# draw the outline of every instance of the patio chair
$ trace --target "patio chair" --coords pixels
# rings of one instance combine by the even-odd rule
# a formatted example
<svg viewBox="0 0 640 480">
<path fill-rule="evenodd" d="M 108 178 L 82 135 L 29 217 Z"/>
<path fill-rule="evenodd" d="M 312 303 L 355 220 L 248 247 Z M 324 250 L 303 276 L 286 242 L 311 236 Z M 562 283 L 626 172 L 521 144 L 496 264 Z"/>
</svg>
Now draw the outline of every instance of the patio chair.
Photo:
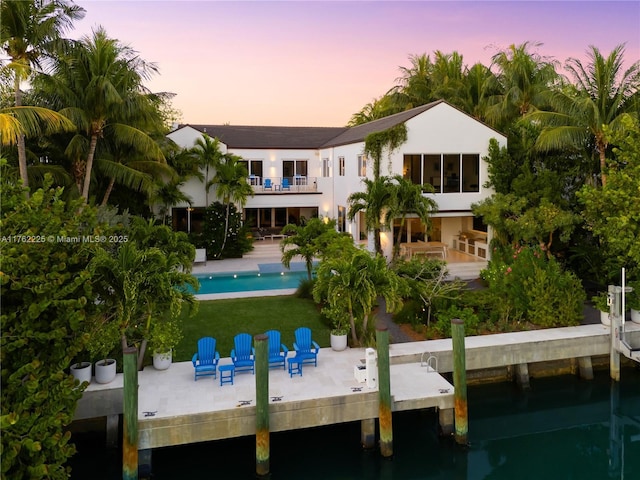
<svg viewBox="0 0 640 480">
<path fill-rule="evenodd" d="M 275 330 L 270 330 L 264 333 L 268 336 L 269 368 L 278 368 L 281 366 L 285 370 L 285 360 L 289 351 L 285 345 L 281 343 L 281 335 L 279 331 Z"/>
<path fill-rule="evenodd" d="M 301 327 L 295 330 L 295 339 L 294 348 L 296 352 L 296 356 L 302 359 L 302 364 L 309 364 L 313 363 L 317 367 L 317 357 L 320 347 L 316 342 L 312 340 L 310 328 L 305 327 Z"/>
<path fill-rule="evenodd" d="M 283 178 L 282 185 L 282 190 L 290 190 L 291 188 L 291 186 L 289 182 L 288 178 Z"/>
<path fill-rule="evenodd" d="M 216 339 L 211 337 L 203 337 L 197 341 L 198 351 L 192 356 L 192 361 L 195 371 L 194 381 L 197 380 L 199 376 L 206 376 L 211 375 L 216 379 L 216 374 L 217 366 L 220 356 L 216 349 Z"/>
<path fill-rule="evenodd" d="M 263 190 L 271 190 L 273 189 L 273 185 L 272 184 L 271 179 L 267 178 L 268 179 L 264 179 L 263 186 Z"/>
<path fill-rule="evenodd" d="M 253 375 L 255 372 L 255 350 L 252 346 L 252 336 L 247 333 L 240 333 L 234 337 L 234 350 L 233 348 L 230 355 L 235 368 L 235 372 L 250 371 Z"/>
</svg>

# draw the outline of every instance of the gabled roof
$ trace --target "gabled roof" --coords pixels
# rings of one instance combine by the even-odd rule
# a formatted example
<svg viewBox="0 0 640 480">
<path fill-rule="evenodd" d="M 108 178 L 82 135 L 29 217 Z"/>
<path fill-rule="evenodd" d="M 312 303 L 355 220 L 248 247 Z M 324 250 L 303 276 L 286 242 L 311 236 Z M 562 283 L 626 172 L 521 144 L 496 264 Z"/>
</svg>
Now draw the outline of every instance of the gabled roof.
<svg viewBox="0 0 640 480">
<path fill-rule="evenodd" d="M 212 137 L 217 138 L 229 148 L 262 149 L 317 149 L 331 139 L 343 133 L 349 127 L 292 127 L 270 126 L 244 126 L 222 125 L 199 125 L 189 124 L 178 127 L 189 126 Z"/>
<path fill-rule="evenodd" d="M 443 99 L 424 105 L 379 119 L 360 125 L 348 129 L 339 135 L 333 138 L 321 147 L 332 147 L 354 143 L 364 141 L 367 135 L 372 133 L 384 131 L 397 125 L 401 124 L 441 103 L 446 103 Z"/>
<path fill-rule="evenodd" d="M 230 148 L 261 149 L 316 149 L 333 147 L 355 143 L 363 142 L 369 134 L 383 131 L 403 123 L 420 114 L 440 104 L 445 104 L 472 118 L 469 114 L 443 100 L 439 100 L 418 107 L 353 127 L 297 127 L 261 126 L 205 125 L 197 125 L 191 124 L 181 125 L 177 128 L 188 126 L 218 139 Z"/>
</svg>

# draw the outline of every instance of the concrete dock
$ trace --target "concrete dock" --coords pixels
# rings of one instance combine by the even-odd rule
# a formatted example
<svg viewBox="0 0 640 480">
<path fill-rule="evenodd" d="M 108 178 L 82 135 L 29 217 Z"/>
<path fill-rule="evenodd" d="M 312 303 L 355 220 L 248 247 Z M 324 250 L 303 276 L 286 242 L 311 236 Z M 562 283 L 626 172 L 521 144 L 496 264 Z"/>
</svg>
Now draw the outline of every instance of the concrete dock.
<svg viewBox="0 0 640 480">
<path fill-rule="evenodd" d="M 173 363 L 167 371 L 157 371 L 151 366 L 139 373 L 139 450 L 249 435 L 255 434 L 255 376 L 246 372 L 236 374 L 234 384 L 220 385 L 219 378 L 203 377 L 194 382 L 194 370 L 191 362 Z M 376 418 L 378 414 L 378 390 L 357 381 L 354 372 L 355 365 L 364 365 L 365 349 L 348 349 L 339 353 L 325 347 L 318 355 L 318 366 L 308 365 L 303 366 L 303 376 L 290 377 L 287 370 L 273 369 L 269 372 L 270 430 L 274 432 Z M 429 408 L 437 408 L 444 412 L 453 409 L 453 386 L 439 374 L 419 363 L 391 365 L 391 389 L 394 411 Z M 89 418 L 99 415 L 114 415 L 121 409 L 122 375 L 119 374 L 114 382 L 106 385 L 92 383 L 85 392 L 76 412 L 76 419 Z M 229 358 L 221 358 L 220 365 L 232 363 Z M 453 418 L 452 413 L 443 419 Z M 103 410 L 108 406 L 110 411 Z"/>
<path fill-rule="evenodd" d="M 255 377 L 249 373 L 236 374 L 234 385 L 220 386 L 218 378 L 206 377 L 194 381 L 192 364 L 188 362 L 173 363 L 168 371 L 156 371 L 152 366 L 139 373 L 139 449 L 145 449 L 255 434 Z M 356 381 L 353 366 L 364 363 L 365 349 L 348 349 L 339 353 L 327 348 L 320 350 L 317 367 L 305 365 L 302 377 L 290 377 L 285 370 L 270 370 L 271 431 L 279 431 L 377 418 L 378 391 Z M 610 345 L 609 328 L 598 324 L 470 337 L 466 338 L 467 372 L 503 367 L 518 369 L 519 377 L 528 376 L 529 369 L 540 363 L 564 360 L 574 362 L 580 373 L 588 377 L 592 357 L 609 355 Z M 395 344 L 390 345 L 392 411 L 438 407 L 441 413 L 440 419 L 445 428 L 452 420 L 453 388 L 442 376 L 421 365 L 430 354 L 437 359 L 439 373 L 451 372 L 452 364 L 451 339 Z M 118 374 L 116 380 L 106 385 L 91 383 L 79 403 L 75 416 L 76 420 L 122 414 L 122 375 Z M 640 344 L 640 325 L 626 322 L 627 339 L 635 344 Z M 230 359 L 222 358 L 221 364 L 230 363 Z"/>
</svg>

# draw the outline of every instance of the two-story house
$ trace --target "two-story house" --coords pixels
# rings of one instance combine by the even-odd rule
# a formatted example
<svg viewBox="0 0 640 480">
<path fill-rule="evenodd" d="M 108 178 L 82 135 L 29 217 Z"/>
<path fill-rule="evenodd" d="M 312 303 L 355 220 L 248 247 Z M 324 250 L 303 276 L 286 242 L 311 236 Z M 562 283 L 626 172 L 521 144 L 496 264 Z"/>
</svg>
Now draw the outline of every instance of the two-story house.
<svg viewBox="0 0 640 480">
<path fill-rule="evenodd" d="M 415 183 L 431 185 L 436 193 L 426 193 L 438 203 L 438 212 L 434 214 L 429 233 L 417 218 L 406 221 L 401 242 L 419 253 L 418 243 L 425 241 L 444 246 L 445 250 L 462 252 L 481 258 L 488 258 L 487 246 L 490 234 L 480 220 L 472 216 L 471 205 L 491 195 L 491 190 L 482 186 L 487 180 L 487 166 L 483 158 L 487 155 L 490 139 L 495 138 L 501 146 L 506 145 L 506 137 L 444 101 L 438 101 L 351 128 L 238 126 L 224 125 L 181 125 L 167 136 L 184 148 L 192 147 L 203 133 L 219 139 L 222 150 L 243 157 L 249 173 L 248 179 L 255 192 L 244 207 L 244 219 L 249 226 L 276 229 L 314 216 L 337 218 L 339 230 L 351 233 L 356 241 L 372 240 L 361 215 L 350 222 L 347 216 L 349 195 L 363 189 L 362 178 L 372 178 L 372 161 L 364 156 L 365 139 L 370 133 L 383 131 L 402 123 L 406 128 L 407 140 L 390 154 L 385 153 L 381 163 L 381 175 L 401 175 Z M 193 206 L 177 205 L 172 210 L 175 228 L 183 230 L 195 229 L 206 205 L 215 200 L 215 192 L 205 193 L 205 183 L 193 178 L 184 187 L 183 191 L 193 199 Z M 394 241 L 389 232 L 383 234 L 383 249 L 390 254 Z"/>
</svg>

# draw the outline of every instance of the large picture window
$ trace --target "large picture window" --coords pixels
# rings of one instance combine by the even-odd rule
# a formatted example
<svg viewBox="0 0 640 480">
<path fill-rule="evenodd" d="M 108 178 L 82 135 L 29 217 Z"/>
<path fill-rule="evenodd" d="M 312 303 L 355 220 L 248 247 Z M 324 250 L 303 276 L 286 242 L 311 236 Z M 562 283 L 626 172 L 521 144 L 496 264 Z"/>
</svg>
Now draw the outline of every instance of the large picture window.
<svg viewBox="0 0 640 480">
<path fill-rule="evenodd" d="M 479 192 L 480 178 L 479 172 L 480 154 L 404 154 L 403 176 L 416 184 L 431 185 L 435 193 L 466 193 Z"/>
</svg>

